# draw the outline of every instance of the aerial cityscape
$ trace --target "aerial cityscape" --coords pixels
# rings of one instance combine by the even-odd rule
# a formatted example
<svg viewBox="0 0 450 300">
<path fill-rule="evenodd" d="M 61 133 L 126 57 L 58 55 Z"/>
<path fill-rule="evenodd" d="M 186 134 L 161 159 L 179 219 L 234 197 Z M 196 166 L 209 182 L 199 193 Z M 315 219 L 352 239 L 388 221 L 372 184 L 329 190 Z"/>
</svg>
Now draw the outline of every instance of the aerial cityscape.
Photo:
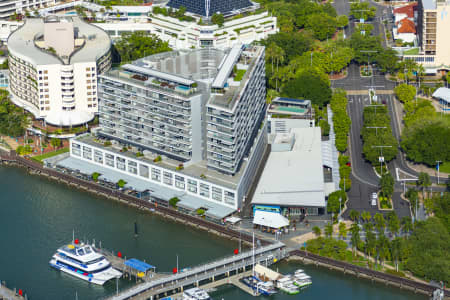
<svg viewBox="0 0 450 300">
<path fill-rule="evenodd" d="M 0 300 L 33 300 L 88 299 L 117 300 L 300 299 L 437 300 L 450 299 L 450 137 L 450 0 L 320 0 L 46 0 L 26 1 L 0 1 L 0 229 L 2 252 L 0 259 Z"/>
</svg>

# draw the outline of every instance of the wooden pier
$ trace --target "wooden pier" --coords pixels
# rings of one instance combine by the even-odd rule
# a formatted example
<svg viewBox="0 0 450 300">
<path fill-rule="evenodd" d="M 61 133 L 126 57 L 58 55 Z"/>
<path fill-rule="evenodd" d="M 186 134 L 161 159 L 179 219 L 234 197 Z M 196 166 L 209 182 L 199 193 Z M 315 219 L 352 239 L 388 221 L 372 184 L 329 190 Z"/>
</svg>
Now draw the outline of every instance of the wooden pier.
<svg viewBox="0 0 450 300">
<path fill-rule="evenodd" d="M 19 295 L 16 289 L 12 290 L 7 287 L 6 286 L 5 282 L 0 282 L 0 300 L 22 300 L 27 299 L 26 295 L 24 296 Z"/>
<path fill-rule="evenodd" d="M 249 276 L 252 274 L 252 270 L 250 270 L 243 273 L 241 273 L 225 278 L 212 282 L 202 285 L 202 289 L 206 291 L 213 289 L 217 287 L 222 286 L 227 284 L 231 284 L 249 294 L 253 296 L 260 296 L 260 293 L 257 293 L 252 289 L 241 282 L 240 279 L 244 277 Z M 182 299 L 183 297 L 183 293 L 181 292 L 170 296 L 171 298 L 176 300 L 178 299 Z M 146 299 L 145 297 L 141 298 L 135 298 L 141 300 L 142 300 Z"/>
</svg>

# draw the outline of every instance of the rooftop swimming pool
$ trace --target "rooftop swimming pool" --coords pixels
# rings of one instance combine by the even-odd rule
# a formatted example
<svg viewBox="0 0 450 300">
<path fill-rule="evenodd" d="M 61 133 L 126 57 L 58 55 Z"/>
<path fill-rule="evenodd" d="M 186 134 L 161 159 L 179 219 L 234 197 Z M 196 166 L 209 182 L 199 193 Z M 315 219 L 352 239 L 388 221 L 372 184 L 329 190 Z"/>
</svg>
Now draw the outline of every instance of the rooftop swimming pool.
<svg viewBox="0 0 450 300">
<path fill-rule="evenodd" d="M 272 106 L 272 109 L 280 111 L 296 113 L 305 113 L 307 110 L 303 108 L 294 107 L 286 106 Z"/>
</svg>

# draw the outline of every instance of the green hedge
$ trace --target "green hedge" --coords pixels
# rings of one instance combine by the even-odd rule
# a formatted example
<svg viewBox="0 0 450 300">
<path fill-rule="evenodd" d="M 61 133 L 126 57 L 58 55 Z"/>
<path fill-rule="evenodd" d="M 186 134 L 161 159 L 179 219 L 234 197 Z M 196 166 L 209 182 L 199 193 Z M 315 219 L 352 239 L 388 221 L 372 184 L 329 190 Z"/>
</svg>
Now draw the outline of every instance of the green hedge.
<svg viewBox="0 0 450 300">
<path fill-rule="evenodd" d="M 333 94 L 330 102 L 333 113 L 333 121 L 334 129 L 336 136 L 336 146 L 337 150 L 341 152 L 345 152 L 347 148 L 347 137 L 350 129 L 351 121 L 348 115 L 347 110 L 347 105 L 348 101 L 346 97 L 346 92 L 341 89 L 336 89 Z"/>
</svg>

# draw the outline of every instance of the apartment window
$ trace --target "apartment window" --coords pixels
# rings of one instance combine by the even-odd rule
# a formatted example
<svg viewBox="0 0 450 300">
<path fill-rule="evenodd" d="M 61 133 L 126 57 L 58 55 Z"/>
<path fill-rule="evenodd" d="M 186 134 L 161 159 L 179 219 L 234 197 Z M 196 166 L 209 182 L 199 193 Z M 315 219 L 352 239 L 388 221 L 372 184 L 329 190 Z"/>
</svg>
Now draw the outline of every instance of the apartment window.
<svg viewBox="0 0 450 300">
<path fill-rule="evenodd" d="M 225 198 L 224 196 L 225 203 L 232 205 L 235 205 L 235 194 L 231 192 L 225 191 L 224 194 Z"/>
<path fill-rule="evenodd" d="M 48 93 L 46 96 L 45 94 L 45 98 L 49 98 L 49 97 Z"/>
<path fill-rule="evenodd" d="M 116 165 L 117 169 L 125 171 L 126 169 L 125 163 L 125 159 L 124 159 L 120 157 L 116 157 Z"/>
<path fill-rule="evenodd" d="M 44 76 L 44 80 L 48 80 L 48 76 Z"/>
<path fill-rule="evenodd" d="M 222 189 L 218 188 L 213 186 L 212 189 L 212 199 L 217 201 L 222 202 Z"/>
<path fill-rule="evenodd" d="M 87 77 L 91 77 L 91 74 L 86 74 Z"/>
<path fill-rule="evenodd" d="M 94 161 L 98 163 L 103 164 L 103 152 L 102 152 L 98 150 L 94 150 Z"/>
<path fill-rule="evenodd" d="M 89 84 L 91 83 L 91 80 L 87 80 L 86 83 Z"/>
<path fill-rule="evenodd" d="M 39 74 L 42 74 L 42 71 L 39 71 Z M 41 78 L 40 77 L 40 79 L 41 79 Z"/>
<path fill-rule="evenodd" d="M 161 182 L 161 171 L 158 169 L 154 168 L 153 167 L 151 171 L 152 175 L 152 180 L 159 182 Z"/>
<path fill-rule="evenodd" d="M 85 159 L 92 160 L 92 149 L 90 147 L 84 146 L 83 147 L 83 156 Z"/>
<path fill-rule="evenodd" d="M 44 70 L 44 74 L 48 74 L 48 70 Z"/>
<path fill-rule="evenodd" d="M 164 171 L 163 174 L 163 183 L 167 184 L 168 185 L 173 185 L 173 178 L 172 173 Z"/>
<path fill-rule="evenodd" d="M 202 183 L 200 183 L 199 194 L 202 196 L 209 198 L 210 194 L 210 186 L 206 184 Z"/>
<path fill-rule="evenodd" d="M 105 154 L 105 163 L 107 166 L 114 167 L 114 155 L 109 154 Z"/>
<path fill-rule="evenodd" d="M 193 193 L 197 194 L 197 181 L 189 179 L 187 181 L 188 191 L 192 192 Z"/>
<path fill-rule="evenodd" d="M 141 164 L 139 164 L 139 175 L 142 177 L 148 178 L 149 176 L 149 167 L 145 165 Z"/>
<path fill-rule="evenodd" d="M 175 186 L 180 189 L 184 190 L 185 188 L 185 181 L 184 177 L 176 175 L 175 176 Z"/>
<path fill-rule="evenodd" d="M 76 155 L 77 156 L 81 156 L 81 146 L 79 144 L 73 143 L 72 144 L 72 154 Z"/>
<path fill-rule="evenodd" d="M 87 89 L 91 89 L 92 87 L 91 86 L 87 86 Z"/>
<path fill-rule="evenodd" d="M 90 71 L 90 68 L 88 67 L 87 66 L 86 71 Z"/>
<path fill-rule="evenodd" d="M 128 161 L 128 172 L 132 173 L 133 174 L 137 174 L 137 163 L 132 161 Z"/>
</svg>

